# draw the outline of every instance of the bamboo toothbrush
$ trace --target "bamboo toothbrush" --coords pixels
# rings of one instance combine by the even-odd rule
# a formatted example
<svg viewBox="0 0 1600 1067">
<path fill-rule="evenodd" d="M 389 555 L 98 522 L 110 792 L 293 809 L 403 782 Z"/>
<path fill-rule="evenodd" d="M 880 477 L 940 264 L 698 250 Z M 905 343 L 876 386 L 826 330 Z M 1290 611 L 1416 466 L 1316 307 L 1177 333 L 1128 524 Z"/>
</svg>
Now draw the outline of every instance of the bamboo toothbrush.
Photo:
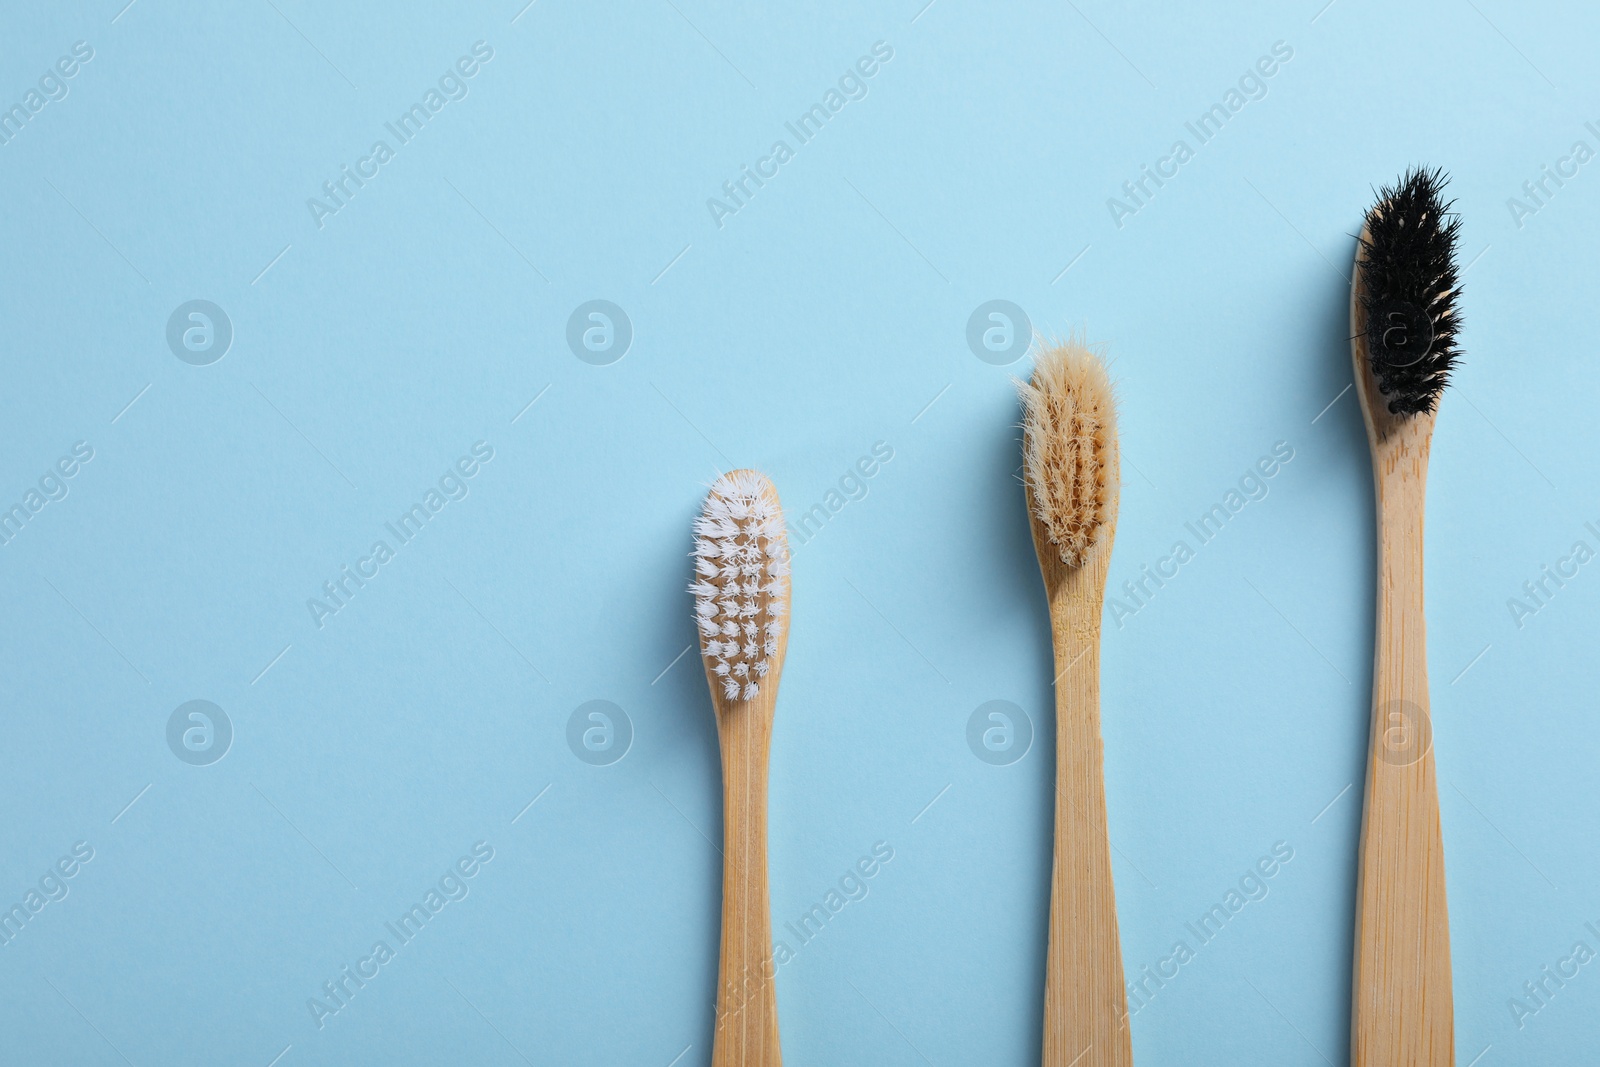
<svg viewBox="0 0 1600 1067">
<path fill-rule="evenodd" d="M 1440 196 L 1446 178 L 1439 170 L 1414 169 L 1381 194 L 1367 217 L 1357 248 L 1351 299 L 1353 369 L 1372 454 L 1377 516 L 1377 594 L 1371 730 L 1360 849 L 1353 976 L 1352 1061 L 1355 1067 L 1446 1067 L 1454 1063 L 1452 988 L 1444 867 L 1425 657 L 1423 517 L 1427 468 L 1437 400 L 1456 361 L 1458 283 L 1455 260 L 1460 222 Z"/>
<path fill-rule="evenodd" d="M 1099 648 L 1104 594 L 1119 499 L 1119 456 L 1112 391 L 1103 361 L 1078 341 L 1043 350 L 1028 383 L 1019 385 L 1024 408 L 1025 481 L 1033 538 L 1049 602 L 1054 649 L 1057 731 L 1055 830 L 1042 1054 L 1043 1067 L 1129 1067 L 1132 1057 L 1109 849 L 1099 713 Z"/>
<path fill-rule="evenodd" d="M 786 649 L 789 594 L 789 553 L 777 491 L 765 476 L 747 469 L 722 475 L 711 488 L 694 529 L 695 580 L 691 587 L 703 661 L 717 718 L 724 788 L 724 877 L 718 1001 L 712 1067 L 781 1067 L 768 888 L 767 853 L 767 804 L 769 749 L 779 678 Z"/>
</svg>

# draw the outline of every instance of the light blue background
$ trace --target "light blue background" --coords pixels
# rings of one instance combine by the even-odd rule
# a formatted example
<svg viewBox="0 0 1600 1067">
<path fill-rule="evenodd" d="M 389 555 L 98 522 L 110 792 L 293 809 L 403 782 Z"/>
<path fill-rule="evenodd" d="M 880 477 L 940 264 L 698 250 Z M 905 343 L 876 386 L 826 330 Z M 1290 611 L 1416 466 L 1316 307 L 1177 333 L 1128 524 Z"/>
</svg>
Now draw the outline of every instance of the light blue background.
<svg viewBox="0 0 1600 1067">
<path fill-rule="evenodd" d="M 688 622 L 688 524 L 716 470 L 751 465 L 771 474 L 793 516 L 819 502 L 879 440 L 894 458 L 796 554 L 793 624 L 773 746 L 770 859 L 775 927 L 800 916 L 879 840 L 895 857 L 778 976 L 788 1064 L 1024 1064 L 1038 1061 L 1052 782 L 1048 624 L 1021 499 L 1013 374 L 967 349 L 966 318 L 986 299 L 1015 300 L 1046 335 L 1084 329 L 1115 361 L 1126 469 L 1112 583 L 1134 579 L 1280 440 L 1295 457 L 1140 613 L 1104 634 L 1105 751 L 1122 945 L 1131 975 L 1153 963 L 1277 841 L 1295 857 L 1132 1021 L 1140 1064 L 1339 1063 L 1347 1059 L 1352 900 L 1371 659 L 1372 489 L 1345 341 L 1351 239 L 1375 186 L 1417 161 L 1449 167 L 1464 219 L 1464 361 L 1438 419 L 1427 530 L 1430 657 L 1450 900 L 1459 1061 L 1488 1067 L 1592 1060 L 1600 963 L 1590 963 L 1519 1029 L 1507 1001 L 1599 924 L 1594 638 L 1600 579 L 1591 563 L 1519 630 L 1506 604 L 1597 521 L 1593 253 L 1600 230 L 1600 174 L 1591 163 L 1519 226 L 1506 202 L 1600 121 L 1599 15 L 1576 3 L 1304 3 L 983 5 L 966 0 L 762 9 L 706 1 L 366 4 L 97 2 L 7 7 L 0 24 L 0 105 L 11 106 L 79 39 L 95 56 L 0 152 L 4 374 L 0 395 L 0 498 L 8 508 L 77 440 L 95 457 L 1 552 L 0 903 L 18 900 L 78 840 L 96 855 L 0 954 L 0 1031 L 8 1062 L 107 1064 L 585 1063 L 683 1067 L 709 1062 L 718 930 L 721 810 L 714 724 Z M 305 1005 L 478 840 L 496 850 L 470 887 L 320 1030 Z M 479 39 L 495 52 L 467 88 L 319 230 L 306 204 Z M 495 459 L 320 630 L 305 604 L 480 439 Z M 705 204 L 881 40 L 894 59 L 736 215 L 716 226 Z M 1121 229 L 1105 205 L 1280 40 L 1294 58 Z M 1039 728 L 1024 759 L 996 768 L 967 750 L 966 719 L 993 698 L 1016 702 Z M 221 762 L 194 768 L 167 749 L 167 716 L 197 697 L 223 706 L 237 734 Z M 620 363 L 593 367 L 566 347 L 568 314 L 594 297 L 625 307 L 636 337 Z M 222 305 L 236 334 L 219 363 L 191 367 L 166 347 L 167 316 L 194 297 Z M 636 733 L 622 761 L 595 768 L 567 749 L 567 716 L 591 698 L 621 705 Z"/>
</svg>

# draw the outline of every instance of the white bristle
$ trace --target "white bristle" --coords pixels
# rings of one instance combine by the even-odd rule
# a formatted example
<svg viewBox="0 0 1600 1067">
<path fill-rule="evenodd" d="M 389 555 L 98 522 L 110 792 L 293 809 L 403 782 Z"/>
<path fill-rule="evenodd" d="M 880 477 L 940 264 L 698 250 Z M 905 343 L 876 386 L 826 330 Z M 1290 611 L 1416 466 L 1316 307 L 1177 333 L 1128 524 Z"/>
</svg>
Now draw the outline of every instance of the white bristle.
<svg viewBox="0 0 1600 1067">
<path fill-rule="evenodd" d="M 695 618 L 702 637 L 703 652 L 727 699 L 751 700 L 760 692 L 759 680 L 768 677 L 777 656 L 788 587 L 789 565 L 784 523 L 778 506 L 767 497 L 768 485 L 760 476 L 742 472 L 719 478 L 708 495 L 702 513 L 693 523 L 696 578 L 689 588 L 695 600 Z"/>
</svg>

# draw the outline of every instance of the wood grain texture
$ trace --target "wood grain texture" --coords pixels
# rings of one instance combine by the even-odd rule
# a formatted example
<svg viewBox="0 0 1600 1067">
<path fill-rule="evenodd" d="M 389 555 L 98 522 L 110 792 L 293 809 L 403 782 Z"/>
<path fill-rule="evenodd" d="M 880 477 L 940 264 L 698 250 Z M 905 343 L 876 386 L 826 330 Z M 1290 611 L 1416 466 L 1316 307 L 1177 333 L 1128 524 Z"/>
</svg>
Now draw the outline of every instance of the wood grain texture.
<svg viewBox="0 0 1600 1067">
<path fill-rule="evenodd" d="M 1054 849 L 1044 1008 L 1042 1067 L 1128 1067 L 1133 1063 L 1108 835 L 1100 715 L 1100 639 L 1105 586 L 1116 522 L 1115 507 L 1080 567 L 1066 567 L 1037 516 L 1031 492 L 1027 495 L 1034 541 L 1049 602 L 1054 652 L 1057 736 Z M 1114 485 L 1119 472 L 1108 472 Z"/>
<path fill-rule="evenodd" d="M 1365 318 L 1360 307 L 1360 250 L 1350 304 L 1354 374 L 1373 458 L 1377 527 L 1377 589 L 1371 733 L 1360 842 L 1353 971 L 1352 1062 L 1355 1067 L 1448 1067 L 1454 1063 L 1452 984 L 1443 849 L 1433 750 L 1424 617 L 1424 502 L 1434 414 L 1391 416 L 1369 367 Z"/>
<path fill-rule="evenodd" d="M 723 780 L 724 816 L 724 869 L 718 998 L 711 1064 L 715 1067 L 780 1067 L 781 1061 L 769 897 L 767 855 L 768 768 L 774 714 L 788 638 L 791 578 L 783 577 L 783 630 L 771 670 L 753 700 L 728 699 L 704 654 L 705 638 L 699 640 L 717 721 Z M 782 514 L 776 491 L 767 482 L 766 491 L 781 520 Z"/>
</svg>

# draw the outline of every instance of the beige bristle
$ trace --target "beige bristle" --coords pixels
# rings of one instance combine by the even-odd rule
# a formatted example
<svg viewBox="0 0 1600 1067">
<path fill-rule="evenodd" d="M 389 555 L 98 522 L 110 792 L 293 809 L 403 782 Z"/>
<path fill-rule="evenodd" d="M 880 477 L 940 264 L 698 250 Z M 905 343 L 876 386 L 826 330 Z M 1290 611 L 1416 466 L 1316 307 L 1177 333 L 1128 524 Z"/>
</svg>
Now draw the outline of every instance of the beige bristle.
<svg viewBox="0 0 1600 1067">
<path fill-rule="evenodd" d="M 1032 495 L 1034 510 L 1065 565 L 1081 566 L 1105 524 L 1114 518 L 1118 494 L 1119 462 L 1113 392 L 1103 359 L 1075 339 L 1046 347 L 1037 358 L 1030 382 L 1018 384 L 1024 408 L 1025 477 Z"/>
</svg>

